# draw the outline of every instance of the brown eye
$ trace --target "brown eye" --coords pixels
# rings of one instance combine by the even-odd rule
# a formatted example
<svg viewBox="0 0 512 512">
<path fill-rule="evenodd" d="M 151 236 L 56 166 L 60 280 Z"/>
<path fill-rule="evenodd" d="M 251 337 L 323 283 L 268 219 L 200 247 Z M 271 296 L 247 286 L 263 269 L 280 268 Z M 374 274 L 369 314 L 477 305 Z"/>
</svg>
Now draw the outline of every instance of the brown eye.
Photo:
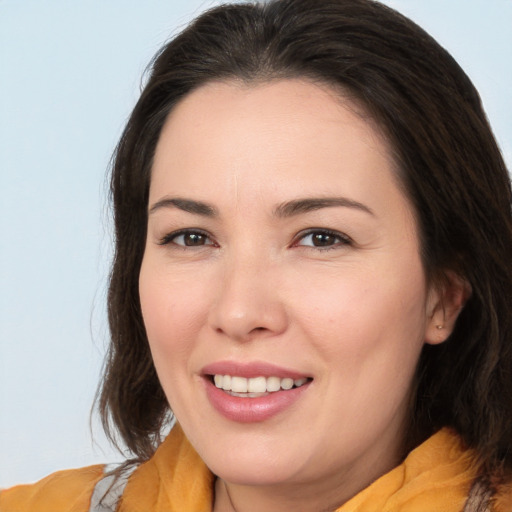
<svg viewBox="0 0 512 512">
<path fill-rule="evenodd" d="M 188 246 L 197 246 L 206 245 L 207 241 L 207 237 L 200 233 L 195 233 L 190 233 L 184 234 L 177 238 L 183 238 L 183 245 Z M 175 238 L 175 244 L 177 242 Z"/>
<path fill-rule="evenodd" d="M 327 233 L 314 233 L 316 234 L 312 234 L 312 244 L 315 246 L 320 247 L 334 245 L 337 241 L 337 237 L 331 234 Z"/>
<path fill-rule="evenodd" d="M 300 246 L 307 246 L 317 248 L 329 248 L 349 244 L 350 240 L 345 236 L 339 233 L 323 230 L 313 230 L 315 231 L 310 231 L 302 236 L 297 244 Z"/>
<path fill-rule="evenodd" d="M 213 245 L 213 243 L 209 237 L 204 233 L 197 231 L 179 231 L 181 232 L 172 233 L 166 236 L 162 239 L 160 243 L 161 245 L 174 244 L 178 246 L 185 247 L 197 247 L 209 245 Z"/>
</svg>

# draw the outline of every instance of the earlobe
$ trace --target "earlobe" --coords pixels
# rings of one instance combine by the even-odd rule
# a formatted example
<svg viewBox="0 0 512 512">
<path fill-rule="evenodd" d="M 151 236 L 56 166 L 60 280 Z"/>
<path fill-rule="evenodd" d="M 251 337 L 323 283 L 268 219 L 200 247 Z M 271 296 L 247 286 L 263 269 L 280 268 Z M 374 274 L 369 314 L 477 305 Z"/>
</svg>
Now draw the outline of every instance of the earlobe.
<svg viewBox="0 0 512 512">
<path fill-rule="evenodd" d="M 458 317 L 472 293 L 471 285 L 468 281 L 452 271 L 449 271 L 444 274 L 444 279 L 440 284 L 432 286 L 427 303 L 427 322 L 425 336 L 425 343 L 433 345 L 443 343 L 450 336 L 454 329 Z"/>
</svg>

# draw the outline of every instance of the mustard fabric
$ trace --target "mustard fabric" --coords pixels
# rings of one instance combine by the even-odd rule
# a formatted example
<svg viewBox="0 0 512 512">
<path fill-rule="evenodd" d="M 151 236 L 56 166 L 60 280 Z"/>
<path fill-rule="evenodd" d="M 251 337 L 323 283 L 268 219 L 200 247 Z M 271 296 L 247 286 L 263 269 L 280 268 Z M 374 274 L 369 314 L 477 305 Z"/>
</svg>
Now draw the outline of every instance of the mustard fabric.
<svg viewBox="0 0 512 512">
<path fill-rule="evenodd" d="M 462 512 L 469 491 L 477 473 L 472 452 L 464 449 L 457 435 L 444 428 L 410 453 L 403 463 L 376 481 L 340 508 L 337 512 Z"/>
<path fill-rule="evenodd" d="M 55 473 L 34 484 L 16 486 L 6 490 L 0 491 L 0 512 L 88 512 L 91 497 L 95 484 L 103 475 L 103 465 L 97 465 L 80 469 L 61 471 Z"/>
<path fill-rule="evenodd" d="M 215 478 L 189 443 L 179 425 L 175 425 L 171 432 L 152 458 L 141 466 L 130 478 L 124 492 L 122 500 L 118 512 L 211 512 L 213 501 L 213 486 Z"/>
<path fill-rule="evenodd" d="M 462 512 L 470 488 L 476 475 L 473 452 L 464 449 L 457 435 L 447 429 L 443 429 L 410 453 L 403 463 L 377 480 L 339 508 L 337 512 Z M 214 477 L 185 438 L 178 424 L 150 460 L 139 467 L 129 479 L 119 507 L 119 512 L 212 512 Z M 92 466 L 86 468 L 55 473 L 35 484 L 19 486 L 0 492 L 0 512 L 88 512 L 90 500 L 94 486 L 103 474 L 103 466 Z M 508 488 L 500 492 L 498 501 L 493 508 L 493 512 L 512 512 L 512 489 Z"/>
</svg>

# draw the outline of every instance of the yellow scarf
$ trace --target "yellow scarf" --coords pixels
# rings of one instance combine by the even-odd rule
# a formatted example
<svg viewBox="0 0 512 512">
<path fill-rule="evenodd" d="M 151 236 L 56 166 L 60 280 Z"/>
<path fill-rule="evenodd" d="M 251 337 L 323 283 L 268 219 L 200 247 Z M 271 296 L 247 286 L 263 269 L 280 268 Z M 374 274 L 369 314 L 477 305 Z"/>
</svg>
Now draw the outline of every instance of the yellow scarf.
<svg viewBox="0 0 512 512">
<path fill-rule="evenodd" d="M 338 509 L 337 512 L 461 512 L 476 474 L 473 452 L 464 449 L 457 435 L 448 429 L 443 429 L 410 453 L 403 463 L 377 480 Z M 212 512 L 214 477 L 188 442 L 179 426 L 175 427 L 150 460 L 140 466 L 130 478 L 123 495 L 118 512 Z M 18 486 L 0 493 L 0 512 L 88 512 L 93 487 L 102 476 L 102 466 L 94 466 L 82 469 L 58 472 L 35 484 Z M 493 512 L 512 512 L 511 492 L 509 488 L 500 494 L 499 502 L 494 505 Z"/>
<path fill-rule="evenodd" d="M 337 512 L 461 512 L 476 473 L 471 452 L 464 450 L 458 437 L 447 429 L 443 429 L 409 454 L 402 464 L 376 481 L 339 508 Z M 128 483 L 119 512 L 153 511 L 158 512 L 181 512 L 186 511 L 211 512 L 212 492 L 214 477 L 187 441 L 181 429 L 175 428 L 153 457 L 134 474 Z"/>
</svg>

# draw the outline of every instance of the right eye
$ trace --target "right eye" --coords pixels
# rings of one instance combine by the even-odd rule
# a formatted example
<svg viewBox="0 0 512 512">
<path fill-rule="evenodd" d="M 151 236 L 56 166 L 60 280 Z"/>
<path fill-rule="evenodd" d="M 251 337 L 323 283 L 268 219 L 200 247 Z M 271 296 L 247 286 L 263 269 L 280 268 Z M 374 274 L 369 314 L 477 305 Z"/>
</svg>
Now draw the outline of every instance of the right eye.
<svg viewBox="0 0 512 512">
<path fill-rule="evenodd" d="M 164 236 L 160 241 L 160 245 L 174 244 L 181 247 L 199 247 L 209 245 L 214 245 L 213 242 L 206 233 L 195 230 L 179 230 L 181 231 L 174 232 Z"/>
</svg>

